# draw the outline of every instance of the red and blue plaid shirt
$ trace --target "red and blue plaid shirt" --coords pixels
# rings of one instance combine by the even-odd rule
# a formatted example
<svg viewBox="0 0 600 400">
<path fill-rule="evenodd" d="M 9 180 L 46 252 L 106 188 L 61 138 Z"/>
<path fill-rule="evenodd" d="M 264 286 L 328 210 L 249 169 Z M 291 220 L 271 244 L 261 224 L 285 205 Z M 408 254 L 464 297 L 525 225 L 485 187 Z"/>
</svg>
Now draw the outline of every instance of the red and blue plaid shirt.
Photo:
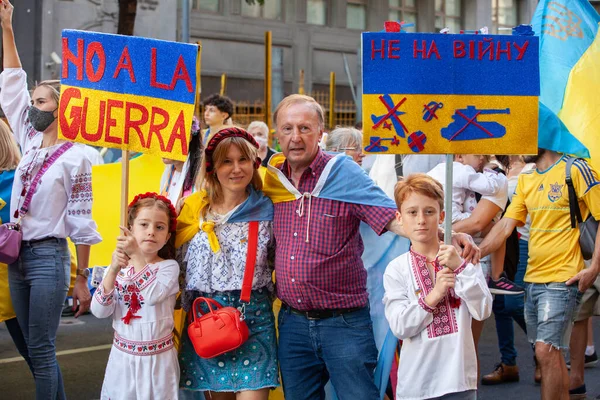
<svg viewBox="0 0 600 400">
<path fill-rule="evenodd" d="M 385 226 L 394 218 L 396 209 L 381 207 L 360 205 L 315 197 L 275 204 L 273 229 L 276 246 L 275 268 L 278 297 L 285 303 L 294 308 L 305 311 L 312 310 L 362 307 L 368 305 L 368 294 L 366 288 L 367 273 L 363 265 L 361 257 L 364 249 L 359 230 L 360 221 L 364 221 L 379 235 L 385 232 Z M 311 193 L 315 186 L 325 166 L 332 156 L 320 151 L 312 162 L 304 172 L 297 187 L 299 193 Z M 281 167 L 282 172 L 290 179 L 287 161 Z"/>
</svg>

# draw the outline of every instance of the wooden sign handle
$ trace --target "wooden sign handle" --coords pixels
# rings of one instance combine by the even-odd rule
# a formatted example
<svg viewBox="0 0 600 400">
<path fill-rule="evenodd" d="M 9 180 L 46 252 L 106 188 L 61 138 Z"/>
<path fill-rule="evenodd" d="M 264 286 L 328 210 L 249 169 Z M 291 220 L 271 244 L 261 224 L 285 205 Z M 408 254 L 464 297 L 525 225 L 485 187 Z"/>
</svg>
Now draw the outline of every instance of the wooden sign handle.
<svg viewBox="0 0 600 400">
<path fill-rule="evenodd" d="M 121 226 L 127 227 L 129 228 L 127 223 L 128 219 L 128 202 L 129 180 L 129 150 L 122 150 L 122 157 L 121 162 L 122 166 L 121 183 Z"/>
</svg>

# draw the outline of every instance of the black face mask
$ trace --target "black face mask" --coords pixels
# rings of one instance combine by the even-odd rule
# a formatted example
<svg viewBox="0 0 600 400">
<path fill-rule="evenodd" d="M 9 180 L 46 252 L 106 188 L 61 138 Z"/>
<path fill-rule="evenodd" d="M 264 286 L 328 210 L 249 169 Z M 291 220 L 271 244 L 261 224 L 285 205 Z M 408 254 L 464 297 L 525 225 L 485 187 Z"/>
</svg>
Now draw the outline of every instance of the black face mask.
<svg viewBox="0 0 600 400">
<path fill-rule="evenodd" d="M 43 132 L 53 123 L 56 118 L 53 114 L 56 110 L 52 111 L 43 111 L 31 105 L 28 112 L 28 116 L 29 120 L 33 127 L 36 131 Z"/>
</svg>

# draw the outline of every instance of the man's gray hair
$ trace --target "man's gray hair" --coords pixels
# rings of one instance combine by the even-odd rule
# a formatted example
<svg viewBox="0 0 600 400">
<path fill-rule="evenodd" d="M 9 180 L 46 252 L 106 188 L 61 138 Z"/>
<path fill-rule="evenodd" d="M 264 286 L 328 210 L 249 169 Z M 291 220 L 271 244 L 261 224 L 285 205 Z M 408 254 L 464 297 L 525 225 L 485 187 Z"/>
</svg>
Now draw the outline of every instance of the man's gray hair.
<svg viewBox="0 0 600 400">
<path fill-rule="evenodd" d="M 358 130 L 354 128 L 350 127 L 337 127 L 327 135 L 326 146 L 326 151 L 344 151 L 342 149 L 350 147 L 362 147 L 362 133 Z"/>
<path fill-rule="evenodd" d="M 267 124 L 262 121 L 253 121 L 248 125 L 247 130 L 249 133 L 251 129 L 255 128 L 260 129 L 264 136 L 268 138 L 269 133 L 269 129 L 267 125 Z"/>
</svg>

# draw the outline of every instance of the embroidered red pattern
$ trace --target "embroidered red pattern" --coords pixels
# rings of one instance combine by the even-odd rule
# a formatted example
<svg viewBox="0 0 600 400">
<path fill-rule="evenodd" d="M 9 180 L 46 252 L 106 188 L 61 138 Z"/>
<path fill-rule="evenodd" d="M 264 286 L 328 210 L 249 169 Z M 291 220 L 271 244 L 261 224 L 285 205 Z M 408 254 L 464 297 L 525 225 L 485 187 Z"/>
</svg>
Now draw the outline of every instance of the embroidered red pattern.
<svg viewBox="0 0 600 400">
<path fill-rule="evenodd" d="M 161 339 L 150 341 L 132 341 L 124 338 L 115 333 L 113 344 L 118 349 L 129 354 L 139 356 L 146 356 L 158 354 L 170 350 L 174 346 L 172 333 Z"/>
<path fill-rule="evenodd" d="M 69 201 L 70 203 L 83 202 L 88 202 L 92 201 L 92 177 L 91 173 L 84 173 L 82 174 L 77 174 L 71 177 L 71 195 Z"/>
<path fill-rule="evenodd" d="M 136 315 L 141 309 L 144 304 L 144 299 L 140 291 L 140 287 L 136 279 L 150 269 L 146 266 L 142 271 L 134 275 L 134 268 L 130 267 L 126 274 L 120 273 L 115 281 L 115 285 L 118 295 L 119 301 L 123 303 L 127 308 L 127 313 L 121 320 L 126 324 L 130 324 L 131 320 L 141 318 L 141 316 Z"/>
<path fill-rule="evenodd" d="M 428 338 L 433 338 L 458 332 L 458 325 L 456 320 L 455 309 L 450 306 L 449 296 L 446 296 L 431 312 L 433 315 L 433 321 L 427 327 Z M 434 286 L 433 277 L 431 277 L 426 264 L 426 258 L 410 250 L 412 270 L 418 285 L 421 290 L 420 299 L 423 299 L 430 293 Z"/>
<path fill-rule="evenodd" d="M 102 286 L 101 286 L 96 289 L 94 296 L 95 295 L 96 299 L 100 304 L 104 306 L 108 306 L 112 304 L 113 300 L 113 291 L 109 294 L 105 294 Z"/>
</svg>

